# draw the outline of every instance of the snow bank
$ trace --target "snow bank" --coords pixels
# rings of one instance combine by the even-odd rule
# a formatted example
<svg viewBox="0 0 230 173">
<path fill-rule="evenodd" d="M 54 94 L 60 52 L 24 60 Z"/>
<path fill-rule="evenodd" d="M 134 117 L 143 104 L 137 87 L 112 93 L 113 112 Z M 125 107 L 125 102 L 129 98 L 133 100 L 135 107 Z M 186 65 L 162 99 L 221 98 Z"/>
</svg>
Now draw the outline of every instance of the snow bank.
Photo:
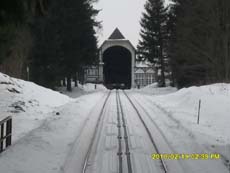
<svg viewBox="0 0 230 173">
<path fill-rule="evenodd" d="M 168 114 L 170 117 L 176 121 L 182 126 L 190 130 L 196 137 L 197 141 L 206 146 L 209 147 L 215 151 L 219 151 L 225 156 L 230 158 L 230 108 L 230 84 L 214 84 L 205 86 L 185 88 L 171 94 L 161 96 L 151 97 L 152 101 Z M 199 100 L 201 100 L 200 122 L 199 126 L 197 123 L 198 107 Z"/>
<path fill-rule="evenodd" d="M 66 91 L 66 87 L 60 87 L 58 90 L 62 93 L 70 97 L 75 98 L 76 98 L 83 95 L 92 93 L 94 92 L 103 91 L 107 90 L 105 86 L 101 84 L 96 84 L 96 88 L 95 89 L 95 84 L 91 83 L 87 83 L 83 85 L 79 84 L 78 83 L 78 87 L 76 87 L 75 88 L 74 83 L 72 83 L 72 92 L 70 92 Z"/>
<path fill-rule="evenodd" d="M 95 92 L 95 93 L 80 97 L 64 105 L 59 107 L 49 114 L 49 116 L 40 126 L 33 130 L 22 138 L 0 155 L 0 173 L 61 173 L 65 172 L 65 168 L 74 163 L 74 166 L 84 162 L 85 155 L 81 153 L 87 153 L 87 146 L 90 144 L 86 144 L 79 146 L 82 150 L 76 155 L 75 151 L 79 143 L 83 129 L 86 131 L 85 126 L 88 122 L 88 127 L 95 122 L 102 106 L 103 102 L 100 101 L 104 98 L 106 93 L 100 92 Z M 74 170 L 77 172 L 82 172 L 78 170 Z M 71 159 L 76 158 L 76 161 Z"/>
<path fill-rule="evenodd" d="M 84 85 L 79 86 L 84 90 L 84 91 L 89 92 L 97 90 L 98 92 L 98 90 L 103 91 L 101 90 L 106 90 L 106 87 L 104 85 L 100 84 L 96 84 L 96 88 L 95 89 L 95 84 L 89 83 L 88 83 Z"/>
<path fill-rule="evenodd" d="M 35 128 L 48 116 L 47 113 L 51 111 L 56 107 L 61 106 L 73 100 L 67 96 L 61 94 L 52 90 L 39 86 L 31 82 L 28 82 L 10 77 L 4 74 L 0 73 L 0 120 L 8 116 L 13 116 L 13 141 L 17 140 L 19 137 L 23 136 L 31 130 Z"/>
<path fill-rule="evenodd" d="M 141 91 L 140 92 L 152 95 L 162 95 L 172 93 L 176 91 L 177 91 L 177 89 L 173 87 L 167 86 L 168 87 L 159 88 L 157 83 L 152 83 L 154 84 L 151 84 L 145 87 L 140 89 L 141 90 L 137 90 L 137 91 Z"/>
</svg>

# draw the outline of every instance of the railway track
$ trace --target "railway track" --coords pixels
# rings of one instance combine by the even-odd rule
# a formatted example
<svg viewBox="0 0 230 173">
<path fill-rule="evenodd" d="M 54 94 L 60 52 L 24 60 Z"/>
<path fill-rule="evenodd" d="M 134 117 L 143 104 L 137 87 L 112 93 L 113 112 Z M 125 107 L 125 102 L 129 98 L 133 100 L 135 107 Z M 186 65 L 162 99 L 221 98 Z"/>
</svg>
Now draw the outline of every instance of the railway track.
<svg viewBox="0 0 230 173">
<path fill-rule="evenodd" d="M 131 103 L 135 108 L 138 113 L 141 120 L 145 125 L 149 132 L 149 135 L 153 137 L 150 138 L 152 138 L 153 144 L 156 149 L 156 154 L 162 154 L 166 153 L 168 154 L 172 153 L 177 153 L 173 148 L 161 129 L 146 109 L 142 103 L 145 103 L 145 101 L 141 99 L 141 100 L 138 99 L 134 97 L 135 98 L 129 96 L 125 91 L 124 93 Z M 189 171 L 183 166 L 183 162 L 182 162 L 179 160 L 159 160 L 161 161 L 163 170 L 168 173 L 181 173 Z M 152 111 L 153 112 L 157 114 L 154 109 L 151 105 L 149 105 Z M 150 134 L 155 134 L 153 135 Z"/>
<path fill-rule="evenodd" d="M 84 163 L 83 170 L 82 168 L 82 173 L 86 173 L 87 167 L 89 160 L 93 145 L 94 142 L 96 138 L 96 136 L 98 132 L 99 127 L 102 119 L 103 119 L 103 113 L 108 100 L 111 94 L 111 91 L 110 91 L 107 96 L 105 100 L 104 101 L 102 108 L 100 112 L 99 118 L 98 118 L 95 131 L 94 132 L 93 137 L 91 141 L 90 146 L 87 153 Z"/>
<path fill-rule="evenodd" d="M 151 160 L 151 155 L 153 151 L 156 153 L 160 154 L 160 152 L 153 136 L 145 122 L 141 114 L 138 109 L 133 102 L 129 97 L 125 91 L 113 90 L 108 95 L 103 104 L 91 142 L 85 159 L 83 168 L 81 173 L 108 173 L 112 172 L 121 173 L 139 173 L 140 171 L 145 173 L 149 172 L 158 173 L 168 173 L 167 167 L 163 160 L 159 160 L 155 161 Z M 132 128 L 136 128 L 138 132 L 141 131 L 141 138 L 137 135 L 131 134 L 130 129 Z M 108 135 L 106 131 L 108 126 L 112 127 L 113 135 Z M 139 141 L 139 148 L 134 147 L 133 137 L 137 137 L 137 144 Z M 110 119 L 115 119 L 112 124 L 107 122 Z M 132 124 L 132 117 L 135 118 L 135 122 Z M 107 138 L 112 139 L 112 141 L 107 142 Z M 113 147 L 106 147 L 108 143 Z M 138 129 L 136 125 L 136 124 L 139 124 Z"/>
<path fill-rule="evenodd" d="M 155 141 L 159 147 L 160 151 L 164 151 L 164 153 L 182 153 L 185 149 L 184 146 L 186 146 L 187 153 L 210 153 L 209 149 L 204 148 L 197 143 L 192 136 L 190 140 L 188 138 L 192 132 L 182 125 L 180 125 L 178 120 L 174 119 L 174 117 L 170 115 L 167 111 L 152 100 L 150 98 L 140 94 L 134 93 L 136 94 L 130 93 L 125 93 L 136 106 L 138 111 L 139 111 L 150 130 L 150 132 L 156 132 L 153 137 L 157 137 Z M 165 164 L 167 167 L 167 171 L 170 173 L 196 172 L 198 167 L 202 171 L 211 172 L 218 172 L 219 167 L 221 167 L 224 161 L 220 162 L 210 160 L 206 162 L 198 162 L 195 160 L 189 159 L 191 160 L 185 160 L 181 159 L 177 160 L 169 160 L 165 159 Z M 179 131 L 176 133 L 179 133 L 181 139 L 186 139 L 187 144 L 182 143 L 175 148 L 170 140 L 173 140 L 174 136 L 170 137 L 164 135 L 168 129 L 178 128 L 179 125 Z M 161 125 L 162 121 L 166 128 Z M 180 150 L 180 145 L 182 149 L 182 152 Z M 158 119 L 157 116 L 162 118 Z M 161 147 L 161 143 L 164 144 Z"/>
<path fill-rule="evenodd" d="M 118 131 L 122 132 L 121 131 L 121 122 L 122 120 L 122 125 L 124 134 L 123 139 L 124 137 L 125 147 L 125 156 L 127 160 L 127 171 L 128 173 L 132 173 L 132 165 L 130 155 L 129 140 L 129 136 L 127 130 L 126 118 L 124 113 L 123 108 L 122 106 L 120 97 L 119 92 L 120 91 L 116 90 L 116 97 L 117 105 L 118 123 Z M 121 167 L 122 165 L 122 163 L 120 163 L 120 160 L 122 160 L 121 156 L 122 158 L 122 148 L 120 148 L 121 145 L 119 144 L 119 149 L 118 153 L 119 155 L 119 173 L 122 173 L 123 168 Z M 120 143 L 121 143 L 121 136 L 118 136 L 119 142 Z"/>
<path fill-rule="evenodd" d="M 152 134 L 146 124 L 143 118 L 142 117 L 142 116 L 133 102 L 124 90 L 123 91 L 123 92 L 126 97 L 129 101 L 132 106 L 136 112 L 139 118 L 147 133 L 149 138 L 150 139 L 153 146 L 157 154 L 161 154 L 156 143 Z M 166 173 L 168 172 L 165 162 L 160 158 L 159 160 L 161 164 L 163 172 Z"/>
</svg>

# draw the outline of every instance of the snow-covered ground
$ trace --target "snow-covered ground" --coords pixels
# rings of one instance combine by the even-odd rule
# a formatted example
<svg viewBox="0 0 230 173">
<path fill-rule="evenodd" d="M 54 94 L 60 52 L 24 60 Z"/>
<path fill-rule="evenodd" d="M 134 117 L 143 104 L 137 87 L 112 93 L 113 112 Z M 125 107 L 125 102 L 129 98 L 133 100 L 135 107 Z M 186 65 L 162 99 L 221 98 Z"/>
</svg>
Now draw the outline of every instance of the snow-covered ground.
<svg viewBox="0 0 230 173">
<path fill-rule="evenodd" d="M 88 84 L 77 88 L 73 88 L 73 93 L 68 93 L 63 89 L 60 91 L 66 95 L 41 87 L 33 83 L 15 79 L 0 73 L 0 120 L 9 115 L 13 117 L 13 144 L 4 152 L 0 154 L 0 172 L 9 173 L 42 173 L 64 173 L 81 172 L 81 168 L 89 148 L 90 144 L 103 103 L 108 92 L 102 85 L 98 85 L 95 91 L 95 84 Z M 159 88 L 154 84 L 139 90 L 136 89 L 128 91 L 128 94 L 133 101 L 149 127 L 156 139 L 160 149 L 164 149 L 167 143 L 168 147 L 165 151 L 161 150 L 162 153 L 169 152 L 189 154 L 196 153 L 220 153 L 222 157 L 218 160 L 180 160 L 180 164 L 185 173 L 191 173 L 195 172 L 204 173 L 214 173 L 218 172 L 223 173 L 229 172 L 227 166 L 227 162 L 230 158 L 230 106 L 230 84 L 217 84 L 199 87 L 186 88 L 178 91 L 173 87 Z M 117 170 L 116 166 L 117 156 L 115 152 L 117 151 L 117 107 L 114 92 L 105 108 L 104 119 L 99 125 L 98 129 L 106 129 L 99 132 L 95 149 L 99 149 L 99 151 L 94 151 L 92 157 L 96 159 L 93 165 L 103 164 L 102 161 L 107 162 L 101 168 L 93 169 L 95 172 L 106 173 L 110 168 L 105 165 L 110 164 L 112 171 Z M 152 164 L 150 157 L 153 151 L 141 142 L 148 142 L 147 136 L 134 110 L 123 94 L 121 101 L 124 106 L 124 111 L 127 122 L 128 133 L 131 140 L 130 142 L 133 162 L 136 163 L 133 167 L 135 172 L 148 172 Z M 199 100 L 201 100 L 200 124 L 197 124 L 197 117 Z M 145 159 L 148 163 L 149 168 L 142 166 L 146 164 Z M 102 168 L 107 171 L 100 172 Z M 169 165 L 174 164 L 171 161 Z M 162 140 L 166 141 L 161 143 Z"/>
<path fill-rule="evenodd" d="M 74 83 L 72 83 L 72 92 L 70 92 L 66 91 L 66 87 L 62 87 L 58 88 L 59 91 L 64 94 L 67 95 L 72 98 L 76 98 L 83 95 L 88 94 L 95 92 L 103 91 L 107 89 L 106 88 L 104 85 L 100 84 L 87 83 L 83 85 L 79 84 L 78 83 L 78 87 L 74 87 Z"/>
<path fill-rule="evenodd" d="M 55 110 L 55 108 L 65 104 L 69 102 L 73 101 L 73 99 L 52 90 L 44 88 L 35 84 L 31 82 L 27 82 L 18 79 L 12 78 L 4 74 L 0 73 L 0 120 L 8 116 L 13 116 L 13 142 L 26 135 L 30 130 L 34 129 L 40 125 L 49 115 L 48 113 Z"/>
<path fill-rule="evenodd" d="M 12 145 L 7 151 L 3 152 L 0 157 L 0 172 L 9 173 L 23 172 L 24 173 L 55 173 L 62 172 L 66 169 L 66 165 L 71 161 L 73 151 L 73 147 L 79 142 L 78 139 L 86 122 L 92 114 L 91 111 L 95 105 L 95 102 L 98 102 L 102 97 L 104 93 L 95 93 L 86 97 L 82 97 L 70 103 L 63 106 L 59 107 L 56 111 L 49 114 L 49 118 L 44 121 L 39 127 L 35 129 Z M 77 154 L 79 161 L 84 159 L 84 154 Z M 81 147 L 86 146 L 87 150 L 87 142 Z M 56 113 L 57 110 L 60 114 L 58 116 Z M 76 164 L 80 161 L 73 162 Z"/>
<path fill-rule="evenodd" d="M 0 154 L 0 172 L 9 173 L 17 173 L 15 172 L 30 173 L 32 172 L 37 173 L 55 173 L 64 170 L 68 160 L 69 161 L 72 153 L 72 149 L 81 133 L 85 124 L 93 114 L 100 110 L 100 100 L 105 95 L 104 92 L 95 92 L 92 83 L 85 86 L 85 93 L 92 92 L 91 94 L 74 99 L 55 91 L 41 87 L 33 83 L 12 78 L 4 74 L 0 73 L 0 118 L 2 119 L 8 116 L 12 116 L 13 120 L 13 144 L 4 152 Z M 83 160 L 84 155 L 77 157 Z M 74 97 L 76 97 L 77 93 L 73 91 Z M 86 143 L 84 147 L 88 147 Z"/>
<path fill-rule="evenodd" d="M 140 89 L 131 89 L 134 91 L 139 92 L 143 94 L 154 95 L 164 95 L 175 92 L 176 90 L 177 92 L 177 89 L 173 87 L 168 86 L 168 87 L 159 88 L 157 83 L 154 83 L 152 84 Z"/>
<path fill-rule="evenodd" d="M 161 124 L 165 120 L 169 127 L 165 131 L 166 134 L 171 134 L 166 131 L 180 131 L 184 129 L 194 142 L 202 146 L 210 153 L 221 153 L 223 161 L 229 162 L 230 158 L 230 114 L 230 84 L 214 84 L 205 86 L 185 88 L 173 93 L 164 95 L 156 96 L 152 96 L 151 94 L 143 96 L 143 95 L 136 96 L 139 100 L 142 96 L 142 101 L 157 112 L 158 108 L 158 114 L 164 116 L 158 116 L 157 118 L 162 127 L 166 125 Z M 171 139 L 175 146 L 182 149 L 186 142 L 181 142 L 181 139 L 177 139 L 176 137 L 181 138 L 181 136 L 178 136 L 174 133 L 172 133 Z M 199 100 L 201 100 L 200 118 L 200 122 L 198 125 L 197 123 Z M 145 93 L 150 91 L 148 87 L 143 89 Z M 152 114 L 153 114 L 153 110 L 149 110 Z M 155 93 L 155 89 L 151 90 Z M 167 87 L 165 91 L 168 91 Z M 174 123 L 176 127 L 173 126 Z"/>
</svg>

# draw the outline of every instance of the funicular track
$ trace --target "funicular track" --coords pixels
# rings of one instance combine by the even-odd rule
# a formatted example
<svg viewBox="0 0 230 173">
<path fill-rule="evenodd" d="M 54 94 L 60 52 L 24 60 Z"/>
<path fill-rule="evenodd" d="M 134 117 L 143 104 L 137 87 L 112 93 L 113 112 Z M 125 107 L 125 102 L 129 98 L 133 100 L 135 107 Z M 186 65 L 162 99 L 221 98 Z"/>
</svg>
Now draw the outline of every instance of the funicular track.
<svg viewBox="0 0 230 173">
<path fill-rule="evenodd" d="M 94 141 L 98 132 L 101 121 L 103 117 L 103 113 L 108 100 L 111 94 L 111 91 L 110 91 L 107 96 L 105 100 L 104 101 L 103 105 L 101 109 L 99 117 L 97 121 L 96 128 L 94 132 L 93 137 L 92 139 L 88 150 L 87 153 L 84 163 L 83 170 L 82 168 L 82 173 L 86 173 L 88 163 L 89 159 L 92 149 Z"/>
<path fill-rule="evenodd" d="M 160 154 L 160 152 L 154 138 L 147 125 L 142 117 L 141 113 L 140 113 L 135 105 L 126 92 L 123 89 L 123 92 L 126 97 L 129 101 L 135 111 L 139 118 L 139 119 L 144 127 L 152 144 L 157 154 Z M 163 159 L 160 158 L 159 160 L 161 165 L 162 170 L 164 173 L 168 173 L 168 171 L 165 163 Z"/>
<path fill-rule="evenodd" d="M 153 140 L 154 144 L 152 145 L 156 146 L 156 150 L 158 150 L 157 154 L 163 154 L 178 153 L 178 151 L 173 146 L 165 135 L 164 132 L 159 125 L 158 122 L 155 122 L 155 118 L 151 114 L 159 115 L 163 114 L 167 115 L 167 120 L 172 122 L 178 125 L 177 122 L 178 123 L 174 118 L 170 116 L 166 110 L 161 107 L 157 105 L 157 103 L 153 101 L 149 98 L 145 98 L 144 96 L 140 97 L 135 94 L 132 93 L 128 94 L 127 92 L 123 91 L 127 98 L 133 106 L 137 113 L 140 118 L 141 122 L 144 123 L 149 132 L 150 135 Z M 181 159 L 174 159 L 170 160 L 170 159 L 161 160 L 163 164 L 162 163 L 162 168 L 164 168 L 165 173 L 174 173 L 193 172 L 197 171 L 197 166 L 201 170 L 205 170 L 209 172 L 218 172 L 215 168 L 219 169 L 221 162 L 218 164 L 215 160 L 212 164 L 212 161 L 204 163 L 200 162 L 197 162 L 191 159 L 192 160 L 184 160 L 180 158 Z M 195 150 L 198 150 L 198 152 L 194 151 L 190 152 L 195 148 L 188 149 L 188 153 L 199 153 L 199 151 L 204 151 L 206 151 L 201 148 L 197 148 L 196 143 L 191 145 L 196 146 Z M 179 127 L 183 130 L 183 134 L 180 132 L 182 135 L 190 133 L 187 129 L 182 126 L 183 127 Z M 194 141 L 189 142 L 193 143 Z M 147 106 L 146 104 L 147 101 Z M 220 165 L 218 166 L 215 165 Z"/>
<path fill-rule="evenodd" d="M 110 91 L 110 92 L 105 100 L 99 116 L 92 140 L 91 141 L 86 157 L 85 156 L 84 166 L 81 173 L 89 173 L 93 172 L 98 173 L 110 172 L 125 173 L 139 173 L 141 169 L 137 169 L 138 166 L 135 164 L 140 164 L 142 163 L 137 163 L 134 157 L 138 157 L 140 155 L 138 154 L 145 155 L 144 153 L 138 153 L 143 150 L 138 150 L 133 149 L 131 140 L 130 127 L 134 126 L 130 121 L 131 116 L 135 116 L 137 121 L 140 126 L 142 132 L 144 132 L 144 139 L 147 141 L 149 150 L 146 150 L 150 158 L 153 150 L 155 153 L 160 154 L 160 152 L 153 136 L 146 124 L 141 114 L 133 102 L 129 97 L 125 91 L 116 90 L 116 94 L 114 91 Z M 101 172 L 102 169 L 96 169 L 102 165 L 106 163 L 92 161 L 100 151 L 97 147 L 103 148 L 103 138 L 106 134 L 105 130 L 106 130 L 107 123 L 106 119 L 111 116 L 116 119 L 115 126 L 116 136 L 114 139 L 116 146 L 115 150 L 112 150 L 113 154 L 115 158 L 113 161 L 116 168 L 111 171 L 108 165 L 107 171 L 104 170 Z M 154 169 L 150 168 L 145 170 L 156 170 L 154 171 L 149 171 L 152 173 L 161 173 L 159 172 L 169 173 L 163 160 L 159 160 L 149 164 L 154 167 Z M 147 167 L 150 165 L 143 161 L 141 167 Z M 133 114 L 129 114 L 129 109 L 131 108 Z M 141 148 L 144 149 L 146 145 L 142 145 Z M 107 103 L 110 97 L 110 104 Z M 109 151 L 105 149 L 104 152 L 111 152 Z M 113 110 L 110 106 L 113 106 Z M 112 110 L 114 112 L 108 112 Z M 94 151 L 98 150 L 98 152 Z M 100 159 L 103 160 L 103 158 Z"/>
<path fill-rule="evenodd" d="M 132 173 L 132 167 L 130 155 L 129 142 L 128 132 L 127 128 L 126 119 L 121 102 L 120 96 L 118 92 L 118 90 L 116 90 L 116 94 L 114 91 L 110 91 L 104 103 L 99 117 L 97 121 L 96 129 L 95 129 L 93 138 L 92 138 L 90 146 L 88 150 L 87 155 L 84 162 L 84 166 L 82 170 L 82 173 L 87 173 L 92 171 L 88 168 L 93 165 L 92 164 L 90 160 L 91 157 L 95 157 L 93 152 L 91 151 L 96 150 L 97 150 L 98 140 L 99 136 L 103 136 L 105 132 L 101 129 L 105 129 L 106 123 L 105 119 L 109 117 L 109 111 L 108 114 L 105 114 L 104 110 L 108 105 L 108 101 L 110 97 L 114 97 L 114 98 L 116 105 L 116 114 L 112 114 L 112 116 L 116 116 L 116 124 L 117 134 L 116 138 L 117 142 L 117 150 L 115 154 L 117 157 L 116 156 L 117 166 L 118 166 L 116 171 L 119 173 Z M 109 95 L 114 95 L 112 96 Z M 101 165 L 96 165 L 99 166 Z"/>
<path fill-rule="evenodd" d="M 128 173 L 132 173 L 132 165 L 130 155 L 129 143 L 129 139 L 127 130 L 127 126 L 125 117 L 120 97 L 119 92 L 120 91 L 116 90 L 116 94 L 117 108 L 118 124 L 118 128 L 119 134 L 118 139 L 120 139 L 119 142 L 119 149 L 118 153 L 119 157 L 119 173 L 122 173 L 123 168 L 122 165 L 122 155 L 121 140 L 122 138 L 121 133 L 121 128 L 123 127 L 124 138 L 125 146 L 125 154 L 127 161 L 127 171 Z"/>
</svg>

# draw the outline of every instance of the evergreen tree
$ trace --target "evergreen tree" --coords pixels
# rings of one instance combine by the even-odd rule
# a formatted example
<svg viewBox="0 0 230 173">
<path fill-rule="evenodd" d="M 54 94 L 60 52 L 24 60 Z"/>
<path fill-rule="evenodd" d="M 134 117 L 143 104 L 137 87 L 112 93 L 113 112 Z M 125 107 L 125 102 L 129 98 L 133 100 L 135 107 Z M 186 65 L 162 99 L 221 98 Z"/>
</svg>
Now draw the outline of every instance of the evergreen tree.
<svg viewBox="0 0 230 173">
<path fill-rule="evenodd" d="M 0 3 L 0 71 L 14 77 L 20 78 L 24 78 L 25 74 L 26 64 L 30 49 L 31 42 L 30 38 L 30 34 L 28 26 L 27 16 L 29 15 L 27 6 L 28 0 L 1 0 Z"/>
<path fill-rule="evenodd" d="M 33 25 L 32 30 L 34 39 L 34 43 L 32 51 L 30 63 L 31 75 L 30 77 L 32 81 L 37 83 L 43 86 L 54 89 L 55 85 L 56 82 L 61 74 L 59 53 L 58 51 L 58 47 L 59 45 L 57 32 L 56 28 L 57 28 L 56 24 L 51 20 L 53 19 L 49 16 L 48 15 L 45 19 L 43 16 L 37 16 Z"/>
<path fill-rule="evenodd" d="M 174 87 L 176 83 L 175 74 L 175 66 L 172 57 L 172 55 L 174 51 L 174 47 L 173 43 L 176 38 L 175 37 L 176 19 L 176 10 L 175 5 L 170 4 L 168 7 L 169 11 L 168 11 L 167 28 L 168 36 L 166 50 L 168 57 L 168 63 L 170 70 L 171 75 L 170 73 L 171 86 L 173 86 Z"/>
<path fill-rule="evenodd" d="M 13 23 L 20 22 L 23 20 L 25 12 L 24 9 L 23 4 L 23 0 L 1 0 L 0 3 L 0 25 L 2 25 L 6 23 L 15 22 Z"/>
<path fill-rule="evenodd" d="M 14 39 L 16 34 L 17 24 L 21 23 L 23 20 L 24 12 L 22 0 L 1 0 L 0 3 L 0 65 L 6 57 L 8 52 L 9 52 L 9 48 L 12 43 Z"/>
<path fill-rule="evenodd" d="M 63 4 L 59 3 L 60 7 L 59 13 L 60 17 L 58 17 L 58 23 L 62 25 L 59 27 L 60 39 L 60 50 L 64 56 L 61 62 L 62 64 L 64 74 L 67 78 L 67 90 L 71 91 L 71 79 L 81 67 L 87 64 L 88 65 L 96 60 L 97 45 L 97 41 L 95 35 L 94 26 L 96 26 L 98 22 L 95 22 L 94 17 L 98 12 L 97 10 L 93 9 L 91 1 L 80 0 L 76 1 L 77 0 L 72 0 L 67 3 L 63 0 Z"/>
<path fill-rule="evenodd" d="M 163 0 L 148 0 L 145 5 L 145 11 L 142 18 L 140 23 L 142 28 L 140 33 L 141 39 L 139 42 L 138 47 L 138 51 L 140 55 L 141 59 L 145 59 L 152 63 L 153 63 L 160 73 L 159 80 L 159 86 L 164 87 L 165 85 L 165 76 L 167 60 L 167 55 L 166 51 L 167 43 L 167 39 L 168 35 L 167 30 L 167 10 L 164 6 L 164 4 Z"/>
<path fill-rule="evenodd" d="M 229 81 L 229 69 L 230 65 L 229 60 L 229 45 L 230 41 L 229 30 L 229 20 L 230 3 L 226 0 L 212 0 L 207 4 L 205 0 L 196 0 L 192 1 L 186 0 L 174 0 L 175 3 L 171 11 L 175 15 L 173 36 L 171 37 L 170 54 L 172 58 L 173 66 L 178 87 L 191 86 L 191 85 L 208 84 L 208 83 Z"/>
<path fill-rule="evenodd" d="M 80 0 L 69 0 L 68 3 L 64 0 L 61 0 L 52 2 L 46 19 L 36 19 L 37 23 L 34 24 L 34 33 L 41 33 L 36 35 L 36 45 L 34 48 L 34 54 L 32 62 L 34 80 L 38 79 L 37 83 L 44 84 L 50 83 L 53 87 L 56 81 L 67 77 L 67 90 L 71 92 L 71 78 L 75 76 L 76 72 L 86 64 L 92 63 L 96 60 L 97 46 L 97 41 L 95 35 L 94 27 L 99 25 L 95 20 L 95 15 L 99 12 L 92 7 L 92 1 Z M 39 74 L 42 78 L 36 78 Z"/>
<path fill-rule="evenodd" d="M 198 40 L 197 37 L 203 32 L 199 31 L 198 27 L 200 27 L 199 22 L 195 19 L 197 19 L 197 5 L 199 0 L 190 1 L 184 0 L 186 1 L 174 0 L 175 3 L 170 12 L 175 16 L 174 21 L 174 32 L 171 37 L 171 45 L 170 43 L 171 49 L 170 55 L 171 57 L 171 61 L 173 65 L 173 71 L 175 75 L 178 86 L 179 87 L 192 85 L 195 82 L 199 82 L 203 80 L 206 70 L 202 64 L 204 64 L 203 59 L 200 58 L 192 48 L 191 50 L 191 44 L 195 42 L 191 40 Z M 192 31 L 195 26 L 196 28 L 196 33 Z"/>
</svg>

